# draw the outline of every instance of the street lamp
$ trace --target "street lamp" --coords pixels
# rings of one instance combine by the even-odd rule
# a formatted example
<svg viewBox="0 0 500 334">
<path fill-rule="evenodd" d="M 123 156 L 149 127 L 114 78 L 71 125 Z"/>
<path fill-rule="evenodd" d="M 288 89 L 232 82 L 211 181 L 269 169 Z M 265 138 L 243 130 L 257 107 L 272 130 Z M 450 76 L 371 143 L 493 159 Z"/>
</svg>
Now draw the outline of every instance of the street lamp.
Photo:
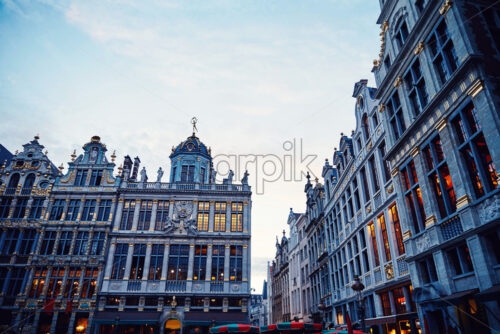
<svg viewBox="0 0 500 334">
<path fill-rule="evenodd" d="M 361 323 L 362 331 L 366 333 L 365 321 L 365 317 L 364 298 L 361 291 L 363 291 L 365 287 L 363 283 L 361 281 L 359 276 L 355 274 L 354 278 L 354 282 L 351 287 L 356 293 L 357 295 L 358 311 L 358 315 Z"/>
</svg>

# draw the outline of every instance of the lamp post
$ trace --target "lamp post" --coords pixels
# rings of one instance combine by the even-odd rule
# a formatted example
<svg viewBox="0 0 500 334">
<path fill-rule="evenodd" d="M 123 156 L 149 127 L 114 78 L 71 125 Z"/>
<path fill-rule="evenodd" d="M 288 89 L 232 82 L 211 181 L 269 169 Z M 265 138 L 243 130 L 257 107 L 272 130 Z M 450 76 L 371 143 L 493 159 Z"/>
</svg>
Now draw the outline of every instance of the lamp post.
<svg viewBox="0 0 500 334">
<path fill-rule="evenodd" d="M 366 333 L 365 321 L 365 317 L 364 298 L 362 292 L 363 291 L 365 287 L 363 283 L 361 281 L 359 276 L 355 274 L 354 278 L 354 282 L 351 287 L 356 293 L 357 295 L 358 311 L 358 315 L 361 323 L 362 331 Z"/>
</svg>

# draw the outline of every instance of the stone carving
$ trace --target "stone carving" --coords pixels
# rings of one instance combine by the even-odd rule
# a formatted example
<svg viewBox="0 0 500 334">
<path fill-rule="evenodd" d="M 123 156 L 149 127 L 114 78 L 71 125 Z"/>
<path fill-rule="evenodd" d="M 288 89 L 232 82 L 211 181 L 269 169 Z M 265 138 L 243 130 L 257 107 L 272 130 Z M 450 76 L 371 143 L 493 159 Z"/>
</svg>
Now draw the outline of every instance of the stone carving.
<svg viewBox="0 0 500 334">
<path fill-rule="evenodd" d="M 202 285 L 200 284 L 196 284 L 194 285 L 193 286 L 193 291 L 201 291 L 202 289 Z"/>
<path fill-rule="evenodd" d="M 244 185 L 248 185 L 248 178 L 249 174 L 247 170 L 246 169 L 243 177 L 241 181 L 242 184 Z"/>
<path fill-rule="evenodd" d="M 235 173 L 231 170 L 229 170 L 228 178 L 223 179 L 223 184 L 227 184 L 231 185 L 233 180 L 234 174 Z"/>
<path fill-rule="evenodd" d="M 197 229 L 196 220 L 192 218 L 193 208 L 193 202 L 187 201 L 179 201 L 175 203 L 174 209 L 173 218 L 169 218 L 165 223 L 164 229 L 166 233 L 187 234 L 197 234 L 198 230 Z"/>
<path fill-rule="evenodd" d="M 240 290 L 240 286 L 235 284 L 231 286 L 231 290 L 235 292 L 239 291 Z"/>
<path fill-rule="evenodd" d="M 159 167 L 157 174 L 157 178 L 156 182 L 161 182 L 161 180 L 163 176 L 164 173 L 161 167 Z"/>
<path fill-rule="evenodd" d="M 417 239 L 416 240 L 416 246 L 417 250 L 419 253 L 424 251 L 430 247 L 431 245 L 431 243 L 428 235 L 426 234 L 421 237 Z"/>
<path fill-rule="evenodd" d="M 478 206 L 479 216 L 480 220 L 483 222 L 488 222 L 493 220 L 496 218 L 500 217 L 500 196 L 497 195 L 489 198 L 484 201 Z"/>
<path fill-rule="evenodd" d="M 110 289 L 113 290 L 120 290 L 121 288 L 121 282 L 114 282 L 110 285 Z"/>
<path fill-rule="evenodd" d="M 140 173 L 141 177 L 141 178 L 140 182 L 145 183 L 143 182 L 147 182 L 148 179 L 145 167 L 144 166 Z"/>
<path fill-rule="evenodd" d="M 159 288 L 159 284 L 157 283 L 151 283 L 149 286 L 151 291 L 157 291 Z"/>
</svg>

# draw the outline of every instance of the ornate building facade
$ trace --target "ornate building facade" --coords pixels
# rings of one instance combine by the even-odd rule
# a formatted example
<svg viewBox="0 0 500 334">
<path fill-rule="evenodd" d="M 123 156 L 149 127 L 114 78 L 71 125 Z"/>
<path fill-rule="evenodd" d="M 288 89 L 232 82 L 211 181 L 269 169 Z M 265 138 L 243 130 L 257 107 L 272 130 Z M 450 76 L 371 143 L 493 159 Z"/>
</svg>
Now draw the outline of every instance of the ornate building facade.
<svg viewBox="0 0 500 334">
<path fill-rule="evenodd" d="M 283 230 L 283 235 L 280 241 L 276 238 L 276 255 L 272 265 L 268 268 L 272 281 L 271 316 L 270 322 L 272 323 L 286 322 L 291 320 L 290 307 L 290 300 L 289 279 L 290 281 L 289 267 L 288 240 L 285 235 L 285 230 Z"/>
<path fill-rule="evenodd" d="M 47 152 L 43 152 L 44 146 L 40 144 L 38 135 L 33 140 L 23 146 L 23 150 L 12 155 L 2 147 L 4 161 L 0 171 L 0 224 L 1 228 L 0 245 L 0 285 L 1 289 L 0 298 L 0 331 L 29 329 L 35 318 L 35 313 L 24 308 L 29 294 L 29 288 L 28 279 L 33 271 L 34 257 L 42 228 L 42 221 L 49 201 L 48 197 L 52 186 L 58 174 L 58 168 L 47 158 Z M 41 307 L 44 301 L 39 301 Z"/>
<path fill-rule="evenodd" d="M 374 72 L 378 87 L 376 97 L 381 103 L 379 109 L 387 129 L 385 158 L 390 165 L 395 184 L 400 209 L 406 255 L 422 326 L 426 332 L 467 332 L 487 333 L 500 327 L 499 318 L 500 254 L 498 250 L 500 213 L 499 206 L 498 167 L 500 163 L 500 43 L 499 38 L 500 6 L 490 1 L 388 1 L 381 1 L 381 12 L 378 22 L 381 26 L 383 42 L 379 60 L 375 62 Z"/>
<path fill-rule="evenodd" d="M 170 182 L 162 182 L 163 170 L 159 169 L 155 181 L 149 181 L 144 167 L 140 172 L 140 180 L 136 179 L 140 161 L 137 157 L 133 165 L 130 158 L 126 156 L 123 172 L 123 180 L 118 191 L 118 204 L 110 236 L 110 245 L 99 300 L 96 322 L 102 332 L 113 332 L 116 326 L 126 326 L 145 331 L 163 332 L 181 327 L 188 331 L 206 332 L 209 326 L 234 321 L 248 321 L 248 306 L 250 295 L 250 269 L 251 191 L 245 174 L 241 184 L 233 184 L 232 174 L 221 184 L 216 184 L 212 163 L 211 151 L 194 134 L 172 149 Z"/>
</svg>

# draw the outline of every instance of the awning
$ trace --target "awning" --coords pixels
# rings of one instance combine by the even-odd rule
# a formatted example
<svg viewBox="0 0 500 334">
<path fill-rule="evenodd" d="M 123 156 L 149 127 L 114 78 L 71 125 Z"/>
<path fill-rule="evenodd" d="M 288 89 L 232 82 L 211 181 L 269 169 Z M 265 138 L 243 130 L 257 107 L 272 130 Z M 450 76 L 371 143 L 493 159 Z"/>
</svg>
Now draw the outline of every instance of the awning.
<svg viewBox="0 0 500 334">
<path fill-rule="evenodd" d="M 495 285 L 487 289 L 476 294 L 475 296 L 478 300 L 483 301 L 487 301 L 500 299 L 500 285 Z"/>
<path fill-rule="evenodd" d="M 471 289 L 469 290 L 468 290 L 457 292 L 447 296 L 443 297 L 442 300 L 450 302 L 453 302 L 458 300 L 464 297 L 475 293 L 478 292 L 478 289 Z"/>
<path fill-rule="evenodd" d="M 365 325 L 368 326 L 383 324 L 388 324 L 397 322 L 396 321 L 396 316 L 394 315 L 390 315 L 392 316 L 387 316 L 374 318 L 368 319 L 365 320 Z"/>
<path fill-rule="evenodd" d="M 214 334 L 219 333 L 259 333 L 259 327 L 246 324 L 231 324 L 227 325 L 223 325 L 215 327 L 210 328 L 210 333 Z"/>
<path fill-rule="evenodd" d="M 152 325 L 154 324 L 158 324 L 160 316 L 160 312 L 151 312 L 123 311 L 119 312 L 107 311 L 96 312 L 95 320 L 97 323 L 104 324 L 148 324 Z"/>
<path fill-rule="evenodd" d="M 242 323 L 248 323 L 248 314 L 244 312 L 210 312 L 194 311 L 184 312 L 184 320 L 183 325 L 210 325 L 214 322 L 217 324 Z"/>
</svg>

